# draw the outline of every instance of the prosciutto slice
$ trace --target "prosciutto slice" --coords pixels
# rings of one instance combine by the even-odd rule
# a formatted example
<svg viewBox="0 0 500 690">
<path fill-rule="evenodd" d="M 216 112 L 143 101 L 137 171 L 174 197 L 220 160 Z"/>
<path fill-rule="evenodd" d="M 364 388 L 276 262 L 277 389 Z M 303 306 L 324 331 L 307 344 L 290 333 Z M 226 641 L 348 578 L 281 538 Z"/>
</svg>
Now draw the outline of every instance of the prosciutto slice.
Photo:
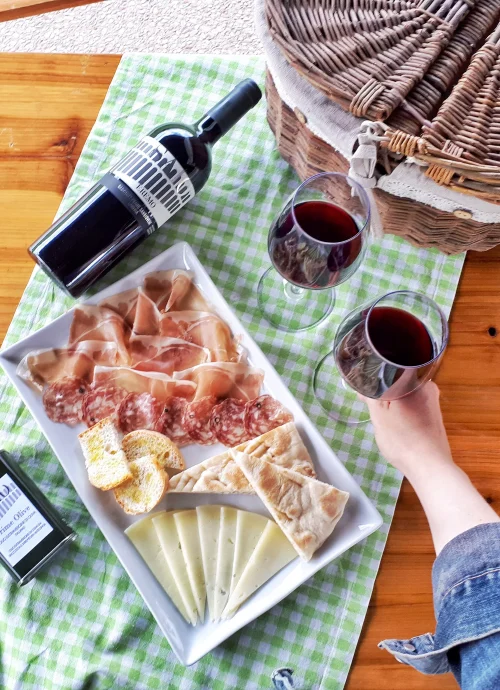
<svg viewBox="0 0 500 690">
<path fill-rule="evenodd" d="M 167 311 L 171 309 L 176 302 L 186 296 L 190 290 L 192 285 L 192 273 L 181 269 L 172 269 L 174 270 L 152 272 L 146 275 L 143 282 L 143 288 L 145 293 L 156 305 L 160 311 Z"/>
<path fill-rule="evenodd" d="M 112 310 L 122 317 L 126 324 L 132 329 L 135 317 L 138 294 L 138 288 L 134 288 L 111 296 L 101 301 L 98 306 L 101 307 Z"/>
<path fill-rule="evenodd" d="M 174 269 L 172 270 L 154 272 L 146 275 L 143 282 L 143 288 L 146 295 L 153 301 L 161 312 L 165 312 L 173 310 L 180 311 L 187 310 L 206 311 L 210 311 L 207 303 L 199 290 L 192 282 L 192 273 L 181 269 Z"/>
<path fill-rule="evenodd" d="M 247 363 L 227 362 L 213 362 L 199 365 L 187 370 L 174 373 L 174 378 L 185 381 L 190 381 L 196 383 L 196 393 L 193 400 L 198 400 L 204 397 L 213 396 L 219 400 L 227 398 L 233 398 L 246 401 L 255 399 L 259 394 L 264 376 L 263 370 L 251 367 Z"/>
<path fill-rule="evenodd" d="M 158 336 L 133 336 L 128 344 L 134 370 L 160 372 L 170 375 L 175 371 L 187 369 L 210 360 L 210 350 L 180 339 Z"/>
<path fill-rule="evenodd" d="M 75 346 L 82 341 L 103 341 L 115 344 L 119 353 L 122 363 L 128 363 L 129 359 L 126 343 L 128 334 L 126 325 L 124 320 L 120 315 L 108 308 L 90 305 L 80 305 L 75 308 L 71 326 L 68 344 L 70 348 Z"/>
<path fill-rule="evenodd" d="M 94 387 L 112 385 L 126 390 L 130 393 L 148 393 L 162 402 L 171 396 L 182 397 L 189 400 L 193 398 L 196 391 L 196 382 L 187 380 L 181 380 L 181 377 L 173 378 L 165 374 L 156 372 L 142 372 L 126 367 L 107 367 L 97 366 L 94 370 L 94 377 L 93 381 Z"/>
<path fill-rule="evenodd" d="M 120 354 L 115 343 L 100 341 L 84 341 L 71 348 L 55 348 L 34 351 L 25 356 L 18 366 L 16 373 L 28 383 L 41 390 L 44 384 L 49 384 L 66 377 L 76 377 L 88 381 L 92 380 L 95 365 L 115 366 L 121 364 Z"/>
<path fill-rule="evenodd" d="M 160 331 L 161 314 L 156 304 L 145 292 L 142 288 L 139 287 L 133 326 L 133 337 L 146 335 L 151 336 L 158 335 Z"/>
<path fill-rule="evenodd" d="M 213 313 L 187 310 L 167 312 L 161 316 L 160 331 L 163 336 L 183 339 L 210 350 L 212 361 L 237 361 L 239 356 L 237 345 L 227 324 Z"/>
</svg>

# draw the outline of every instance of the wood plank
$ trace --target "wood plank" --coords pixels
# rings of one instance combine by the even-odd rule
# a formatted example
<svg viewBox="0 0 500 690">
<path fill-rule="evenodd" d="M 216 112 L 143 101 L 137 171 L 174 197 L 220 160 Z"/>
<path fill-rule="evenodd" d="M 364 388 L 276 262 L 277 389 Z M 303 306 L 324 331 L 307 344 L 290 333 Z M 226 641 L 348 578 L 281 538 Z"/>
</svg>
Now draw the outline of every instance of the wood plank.
<svg viewBox="0 0 500 690">
<path fill-rule="evenodd" d="M 0 55 L 0 202 L 4 231 L 0 235 L 0 335 L 2 339 L 32 268 L 25 249 L 50 223 L 70 178 L 75 163 L 92 125 L 118 62 L 116 56 Z M 500 427 L 497 420 L 500 407 L 500 335 L 491 337 L 488 328 L 500 329 L 500 247 L 487 253 L 469 253 L 450 322 L 451 339 L 438 380 L 442 390 L 443 411 L 452 449 L 457 462 L 467 471 L 480 491 L 497 509 L 500 505 Z M 427 677 L 396 663 L 389 654 L 378 649 L 377 644 L 382 638 L 407 637 L 433 630 L 435 625 L 432 605 L 431 570 L 434 554 L 428 525 L 419 502 L 408 483 L 404 482 L 375 589 L 347 685 L 349 690 L 456 690 L 457 685 L 451 676 Z"/>
<path fill-rule="evenodd" d="M 0 21 L 7 21 L 46 13 L 95 3 L 104 0 L 0 0 Z"/>
</svg>

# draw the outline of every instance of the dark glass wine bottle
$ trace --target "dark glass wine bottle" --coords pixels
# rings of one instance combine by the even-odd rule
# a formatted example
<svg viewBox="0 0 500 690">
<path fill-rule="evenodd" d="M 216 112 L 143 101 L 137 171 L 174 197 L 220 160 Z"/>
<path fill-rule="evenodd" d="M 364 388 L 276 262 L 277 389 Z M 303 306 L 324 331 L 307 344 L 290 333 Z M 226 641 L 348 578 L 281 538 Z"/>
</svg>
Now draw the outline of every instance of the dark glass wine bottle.
<svg viewBox="0 0 500 690">
<path fill-rule="evenodd" d="M 115 166 L 44 233 L 28 250 L 31 256 L 58 286 L 73 297 L 78 297 L 142 241 L 164 223 L 194 196 L 207 182 L 211 169 L 211 147 L 226 133 L 260 100 L 262 94 L 256 83 L 249 78 L 241 82 L 221 101 L 192 126 L 177 123 L 160 125 L 144 138 Z"/>
</svg>

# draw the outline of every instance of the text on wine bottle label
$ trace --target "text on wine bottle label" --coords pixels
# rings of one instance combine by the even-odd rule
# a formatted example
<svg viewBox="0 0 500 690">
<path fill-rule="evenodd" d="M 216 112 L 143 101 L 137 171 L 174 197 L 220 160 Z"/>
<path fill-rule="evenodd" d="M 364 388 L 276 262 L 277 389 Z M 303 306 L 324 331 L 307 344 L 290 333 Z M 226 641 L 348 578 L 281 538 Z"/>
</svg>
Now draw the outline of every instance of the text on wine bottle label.
<svg viewBox="0 0 500 690">
<path fill-rule="evenodd" d="M 195 190 L 186 172 L 171 153 L 157 141 L 150 137 L 144 137 L 130 153 L 109 172 L 128 186 L 142 201 L 153 216 L 157 226 L 160 227 L 195 195 Z"/>
</svg>

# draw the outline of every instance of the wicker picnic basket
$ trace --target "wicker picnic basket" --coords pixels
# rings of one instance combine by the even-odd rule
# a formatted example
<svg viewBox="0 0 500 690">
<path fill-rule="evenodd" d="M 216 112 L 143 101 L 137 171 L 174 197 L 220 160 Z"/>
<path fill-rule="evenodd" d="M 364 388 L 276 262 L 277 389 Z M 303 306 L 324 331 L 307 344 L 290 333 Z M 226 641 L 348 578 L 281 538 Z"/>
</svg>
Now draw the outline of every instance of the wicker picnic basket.
<svg viewBox="0 0 500 690">
<path fill-rule="evenodd" d="M 375 186 L 374 191 L 384 231 L 404 236 L 417 245 L 437 247 L 449 254 L 469 249 L 486 250 L 500 243 L 500 0 L 265 0 L 264 7 L 269 36 L 293 70 L 317 90 L 353 116 L 377 123 L 377 175 L 388 177 L 403 162 L 409 161 L 425 172 L 425 178 L 438 184 L 440 189 L 458 193 L 462 203 L 452 213 L 414 199 L 394 195 Z M 268 117 L 282 155 L 303 178 L 324 170 L 349 171 L 349 161 L 308 127 L 307 119 L 298 108 L 292 109 L 281 97 L 269 70 L 267 77 Z M 495 222 L 477 222 L 475 208 L 488 209 Z"/>
</svg>

